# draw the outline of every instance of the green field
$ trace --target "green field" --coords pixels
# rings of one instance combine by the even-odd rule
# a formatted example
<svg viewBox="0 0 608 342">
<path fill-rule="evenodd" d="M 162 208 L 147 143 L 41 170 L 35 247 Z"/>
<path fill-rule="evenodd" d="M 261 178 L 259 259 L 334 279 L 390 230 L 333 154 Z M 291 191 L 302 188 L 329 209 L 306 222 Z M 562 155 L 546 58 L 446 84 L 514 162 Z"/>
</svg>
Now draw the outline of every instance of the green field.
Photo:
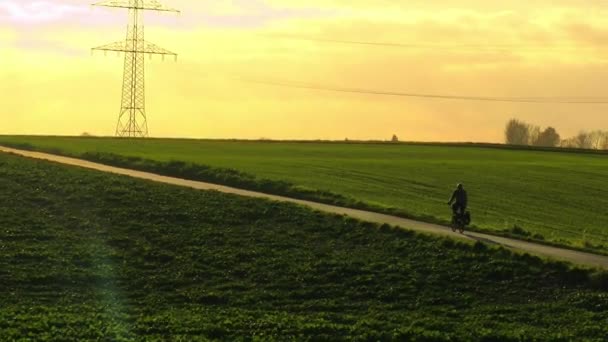
<svg viewBox="0 0 608 342">
<path fill-rule="evenodd" d="M 0 143 L 54 151 L 100 161 L 150 170 L 167 174 L 212 181 L 260 190 L 358 207 L 363 207 L 431 221 L 448 221 L 450 212 L 446 202 L 456 182 L 463 182 L 468 189 L 474 224 L 479 229 L 538 238 L 562 244 L 608 250 L 608 197 L 604 193 L 608 183 L 608 155 L 567 153 L 472 147 L 377 144 L 237 142 L 158 139 L 132 140 L 96 138 L 26 137 L 0 137 Z M 198 172 L 196 166 L 167 163 L 175 160 L 218 168 L 231 168 L 243 173 L 232 174 L 226 170 L 208 169 Z M 115 155 L 139 157 L 145 160 L 120 160 Z M 97 152 L 109 153 L 113 156 L 92 154 Z M 161 162 L 153 165 L 148 160 Z"/>
<path fill-rule="evenodd" d="M 196 191 L 0 154 L 0 340 L 199 340 L 400 340 L 425 341 L 486 340 L 585 340 L 604 341 L 608 336 L 608 275 L 569 268 L 562 263 L 546 263 L 537 258 L 488 247 L 421 235 L 387 226 L 379 227 L 343 217 L 323 215 L 297 206 L 216 193 Z"/>
</svg>

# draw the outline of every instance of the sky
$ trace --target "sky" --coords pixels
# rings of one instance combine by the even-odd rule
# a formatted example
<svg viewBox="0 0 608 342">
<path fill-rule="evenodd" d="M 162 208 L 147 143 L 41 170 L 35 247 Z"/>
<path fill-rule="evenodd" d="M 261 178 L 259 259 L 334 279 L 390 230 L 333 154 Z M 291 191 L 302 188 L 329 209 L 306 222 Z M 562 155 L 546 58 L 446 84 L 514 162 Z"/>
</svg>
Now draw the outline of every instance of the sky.
<svg viewBox="0 0 608 342">
<path fill-rule="evenodd" d="M 181 14 L 149 12 L 145 15 L 146 40 L 179 54 L 177 62 L 156 56 L 146 60 L 146 105 L 151 137 L 311 139 L 390 139 L 394 133 L 402 140 L 502 142 L 505 122 L 514 117 L 544 127 L 553 125 L 564 138 L 585 130 L 608 129 L 608 104 L 569 104 L 513 103 L 401 97 L 298 88 L 269 84 L 310 84 L 330 88 L 351 88 L 390 92 L 492 97 L 608 97 L 608 0 L 518 0 L 502 1 L 474 0 L 230 0 L 160 0 L 164 5 L 182 10 Z M 0 98 L 3 117 L 0 134 L 78 135 L 84 132 L 96 135 L 113 135 L 120 106 L 123 59 L 119 54 L 92 53 L 90 48 L 125 39 L 127 11 L 90 6 L 90 2 L 77 0 L 0 0 Z"/>
</svg>

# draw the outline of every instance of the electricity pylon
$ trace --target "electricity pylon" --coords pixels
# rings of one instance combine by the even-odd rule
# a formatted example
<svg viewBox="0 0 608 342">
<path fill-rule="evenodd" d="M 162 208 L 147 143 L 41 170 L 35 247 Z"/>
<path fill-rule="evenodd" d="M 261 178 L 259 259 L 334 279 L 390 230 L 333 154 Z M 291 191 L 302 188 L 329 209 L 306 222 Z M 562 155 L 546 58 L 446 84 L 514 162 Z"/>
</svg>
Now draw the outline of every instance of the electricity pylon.
<svg viewBox="0 0 608 342">
<path fill-rule="evenodd" d="M 147 10 L 154 11 L 174 12 L 179 13 L 179 11 L 162 5 L 156 0 L 105 0 L 92 5 L 97 6 L 124 8 L 129 10 L 129 22 L 125 41 L 121 41 L 94 48 L 93 50 L 121 52 L 125 53 L 123 82 L 122 89 L 122 102 L 115 136 L 124 137 L 148 137 L 148 130 L 145 106 L 145 76 L 144 59 L 145 55 L 153 55 L 172 56 L 177 59 L 177 54 L 144 40 L 143 11 Z"/>
</svg>

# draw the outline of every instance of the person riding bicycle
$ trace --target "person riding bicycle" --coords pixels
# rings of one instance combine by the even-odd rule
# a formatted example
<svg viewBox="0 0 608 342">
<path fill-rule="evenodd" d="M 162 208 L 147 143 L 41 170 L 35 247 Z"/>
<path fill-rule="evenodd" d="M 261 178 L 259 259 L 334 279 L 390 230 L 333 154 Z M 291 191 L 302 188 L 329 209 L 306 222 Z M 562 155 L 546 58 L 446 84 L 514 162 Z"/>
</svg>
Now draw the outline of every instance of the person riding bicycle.
<svg viewBox="0 0 608 342">
<path fill-rule="evenodd" d="M 459 216 L 465 215 L 468 200 L 467 193 L 462 184 L 458 184 L 456 189 L 453 193 L 451 198 L 448 203 L 448 205 L 451 205 L 454 215 L 461 215 Z"/>
</svg>

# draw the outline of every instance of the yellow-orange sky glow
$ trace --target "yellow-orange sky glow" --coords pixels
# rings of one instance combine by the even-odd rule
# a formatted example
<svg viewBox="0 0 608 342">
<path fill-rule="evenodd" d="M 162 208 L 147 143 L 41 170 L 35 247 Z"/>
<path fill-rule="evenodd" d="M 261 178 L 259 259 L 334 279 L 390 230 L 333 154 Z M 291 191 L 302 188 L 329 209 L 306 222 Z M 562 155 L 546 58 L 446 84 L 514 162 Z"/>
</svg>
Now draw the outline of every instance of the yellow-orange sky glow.
<svg viewBox="0 0 608 342">
<path fill-rule="evenodd" d="M 403 140 L 500 142 L 505 121 L 514 116 L 542 126 L 553 125 L 564 137 L 576 134 L 579 130 L 608 129 L 608 105 L 577 105 L 494 103 L 390 97 L 287 88 L 242 82 L 235 78 L 272 79 L 346 87 L 417 93 L 514 97 L 566 96 L 570 97 L 608 97 L 608 2 L 601 0 L 521 0 L 499 1 L 477 0 L 373 0 L 254 0 L 244 1 L 162 0 L 163 4 L 183 10 L 181 15 L 146 14 L 146 39 L 181 55 L 176 63 L 156 57 L 147 64 L 146 76 L 148 116 L 151 137 L 319 139 L 388 139 L 395 133 Z M 3 119 L 0 134 L 44 134 L 77 135 L 85 131 L 97 135 L 113 135 L 120 105 L 122 58 L 112 54 L 91 53 L 89 48 L 124 39 L 127 11 L 98 8 L 92 9 L 87 1 L 71 0 L 36 1 L 20 0 L 0 0 L 0 102 Z M 337 40 L 399 43 L 417 45 L 410 48 L 335 43 L 285 38 L 281 35 Z"/>
</svg>

